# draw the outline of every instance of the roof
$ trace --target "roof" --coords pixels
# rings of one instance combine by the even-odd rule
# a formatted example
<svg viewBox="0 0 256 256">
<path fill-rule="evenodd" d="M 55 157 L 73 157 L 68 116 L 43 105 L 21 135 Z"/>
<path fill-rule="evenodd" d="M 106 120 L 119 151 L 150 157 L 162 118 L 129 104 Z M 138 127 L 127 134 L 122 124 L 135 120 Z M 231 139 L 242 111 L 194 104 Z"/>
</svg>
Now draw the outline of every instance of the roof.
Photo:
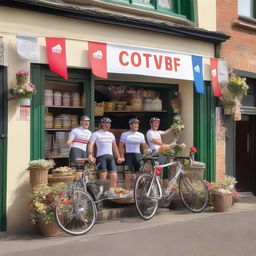
<svg viewBox="0 0 256 256">
<path fill-rule="evenodd" d="M 49 14 L 65 16 L 65 17 L 89 21 L 107 24 L 122 26 L 139 29 L 187 38 L 218 44 L 219 44 L 229 39 L 229 36 L 223 33 L 198 28 L 195 23 L 189 21 L 178 17 L 167 17 L 170 19 L 162 19 L 140 15 L 135 13 L 125 13 L 109 9 L 103 9 L 98 6 L 94 6 L 88 3 L 94 1 L 64 0 L 0 0 L 0 5 L 15 8 L 30 10 Z M 84 1 L 84 5 L 80 3 Z"/>
</svg>

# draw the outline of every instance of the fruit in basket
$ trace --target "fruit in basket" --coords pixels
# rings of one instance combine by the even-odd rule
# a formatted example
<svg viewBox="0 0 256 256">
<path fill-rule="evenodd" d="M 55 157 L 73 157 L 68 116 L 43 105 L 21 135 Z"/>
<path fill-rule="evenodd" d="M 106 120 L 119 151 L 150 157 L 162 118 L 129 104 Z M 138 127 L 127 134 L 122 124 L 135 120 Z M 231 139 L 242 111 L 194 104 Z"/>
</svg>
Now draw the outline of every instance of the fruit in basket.
<svg viewBox="0 0 256 256">
<path fill-rule="evenodd" d="M 127 194 L 130 192 L 128 190 L 118 187 L 116 188 L 115 188 L 114 192 L 116 193 L 114 194 L 121 195 Z"/>
<path fill-rule="evenodd" d="M 64 167 L 59 167 L 52 170 L 52 172 L 53 176 L 64 175 L 72 175 L 73 173 L 73 169 L 67 166 L 62 166 Z"/>
</svg>

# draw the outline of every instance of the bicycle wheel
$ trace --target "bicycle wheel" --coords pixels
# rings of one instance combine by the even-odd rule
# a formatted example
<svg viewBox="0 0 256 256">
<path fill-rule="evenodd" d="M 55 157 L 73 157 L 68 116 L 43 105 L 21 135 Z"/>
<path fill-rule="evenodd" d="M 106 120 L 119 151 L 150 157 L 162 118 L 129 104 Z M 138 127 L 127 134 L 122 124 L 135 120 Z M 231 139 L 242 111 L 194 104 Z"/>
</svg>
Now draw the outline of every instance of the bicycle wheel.
<svg viewBox="0 0 256 256">
<path fill-rule="evenodd" d="M 84 234 L 90 230 L 93 226 L 96 220 L 97 210 L 94 202 L 91 196 L 86 192 L 77 190 L 72 193 L 68 196 L 68 200 L 57 206 L 56 211 L 56 218 L 58 226 L 64 231 L 69 234 L 74 235 L 80 235 Z"/>
<path fill-rule="evenodd" d="M 179 193 L 182 201 L 186 208 L 193 212 L 197 213 L 203 211 L 207 205 L 208 201 L 208 191 L 206 186 L 204 182 L 198 175 L 191 173 L 183 173 L 179 180 Z"/>
<path fill-rule="evenodd" d="M 157 183 L 153 184 L 149 197 L 146 194 L 149 189 L 153 176 L 147 173 L 143 173 L 137 178 L 134 189 L 134 197 L 136 208 L 139 214 L 144 220 L 148 220 L 152 218 L 156 212 L 158 207 L 158 200 L 150 197 L 154 196 L 159 196 L 159 192 L 157 195 L 158 188 Z"/>
</svg>

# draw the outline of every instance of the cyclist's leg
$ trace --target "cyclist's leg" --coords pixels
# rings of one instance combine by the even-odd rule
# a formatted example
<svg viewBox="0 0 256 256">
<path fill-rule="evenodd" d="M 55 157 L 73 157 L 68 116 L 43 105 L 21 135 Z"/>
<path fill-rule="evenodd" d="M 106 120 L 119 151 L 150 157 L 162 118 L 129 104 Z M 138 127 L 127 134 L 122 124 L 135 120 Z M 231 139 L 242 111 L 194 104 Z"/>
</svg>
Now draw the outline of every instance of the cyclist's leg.
<svg viewBox="0 0 256 256">
<path fill-rule="evenodd" d="M 130 153 L 126 153 L 125 156 L 125 168 L 124 173 L 125 171 L 124 176 L 124 187 L 126 190 L 130 190 L 131 186 L 131 182 L 132 170 L 133 163 L 132 154 Z"/>
<path fill-rule="evenodd" d="M 165 189 L 168 185 L 169 179 L 168 181 L 169 168 L 167 167 L 165 167 L 163 171 L 163 186 Z M 158 160 L 159 164 L 161 165 L 166 163 L 168 158 L 166 155 L 160 154 L 159 153 Z"/>
<path fill-rule="evenodd" d="M 75 178 L 73 179 L 77 180 L 81 179 L 83 171 L 82 166 L 76 164 L 76 158 L 85 158 L 86 156 L 86 152 L 79 148 L 72 147 L 70 151 L 70 156 L 69 154 L 70 160 L 70 164 L 71 166 L 76 168 Z"/>
<path fill-rule="evenodd" d="M 116 188 L 117 180 L 117 175 L 116 168 L 117 170 L 114 158 L 112 155 L 108 155 L 107 158 L 107 171 L 109 172 L 110 180 L 109 187 L 110 189 L 114 189 Z"/>
</svg>

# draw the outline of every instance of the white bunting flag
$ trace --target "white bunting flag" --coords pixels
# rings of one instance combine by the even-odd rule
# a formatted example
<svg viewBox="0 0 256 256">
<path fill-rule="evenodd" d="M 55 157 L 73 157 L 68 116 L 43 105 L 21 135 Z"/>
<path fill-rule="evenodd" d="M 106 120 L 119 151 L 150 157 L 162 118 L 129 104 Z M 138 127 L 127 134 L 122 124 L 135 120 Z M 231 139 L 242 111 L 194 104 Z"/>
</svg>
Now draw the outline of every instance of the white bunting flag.
<svg viewBox="0 0 256 256">
<path fill-rule="evenodd" d="M 32 62 L 37 62 L 38 60 L 38 49 L 37 38 L 32 36 L 18 35 L 16 37 L 17 48 L 17 52 L 20 57 L 24 60 Z"/>
</svg>

